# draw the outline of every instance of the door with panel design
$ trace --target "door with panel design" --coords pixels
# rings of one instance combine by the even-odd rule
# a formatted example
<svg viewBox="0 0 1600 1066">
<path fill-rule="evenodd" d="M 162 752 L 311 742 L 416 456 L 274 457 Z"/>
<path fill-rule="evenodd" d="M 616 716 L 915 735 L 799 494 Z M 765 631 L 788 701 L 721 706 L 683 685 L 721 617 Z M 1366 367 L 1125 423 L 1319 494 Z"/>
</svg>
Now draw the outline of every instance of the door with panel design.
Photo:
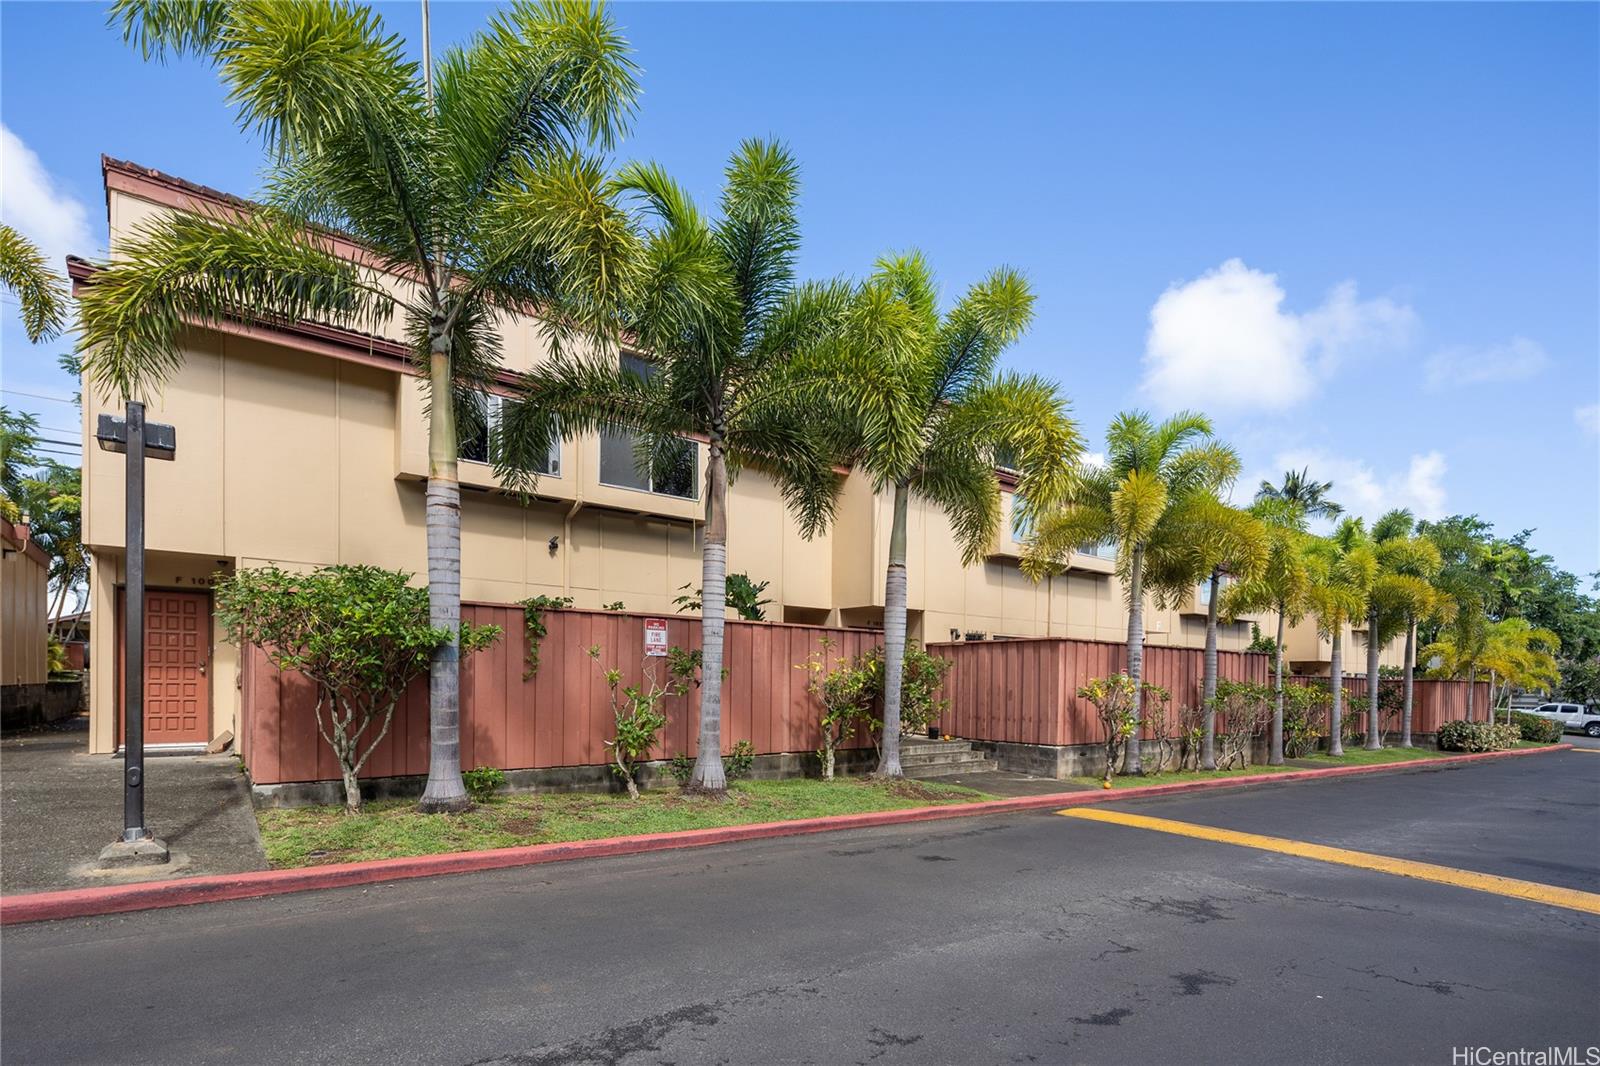
<svg viewBox="0 0 1600 1066">
<path fill-rule="evenodd" d="M 211 607 L 209 592 L 147 590 L 145 614 L 145 698 L 144 741 L 146 745 L 209 743 L 211 739 L 209 665 L 211 650 Z M 121 670 L 119 663 L 119 709 Z M 119 736 L 123 732 L 119 713 Z"/>
</svg>

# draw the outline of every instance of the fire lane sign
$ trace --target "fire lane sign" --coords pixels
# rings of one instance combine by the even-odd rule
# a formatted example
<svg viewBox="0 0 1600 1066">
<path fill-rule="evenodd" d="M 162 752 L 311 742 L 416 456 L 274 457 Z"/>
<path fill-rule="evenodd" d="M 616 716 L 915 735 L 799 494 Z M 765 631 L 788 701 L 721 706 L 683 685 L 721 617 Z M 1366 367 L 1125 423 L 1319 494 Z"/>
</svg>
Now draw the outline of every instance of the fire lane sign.
<svg viewBox="0 0 1600 1066">
<path fill-rule="evenodd" d="M 645 619 L 644 626 L 644 655 L 648 657 L 665 657 L 668 653 L 668 622 L 664 619 L 652 619 Z"/>
</svg>

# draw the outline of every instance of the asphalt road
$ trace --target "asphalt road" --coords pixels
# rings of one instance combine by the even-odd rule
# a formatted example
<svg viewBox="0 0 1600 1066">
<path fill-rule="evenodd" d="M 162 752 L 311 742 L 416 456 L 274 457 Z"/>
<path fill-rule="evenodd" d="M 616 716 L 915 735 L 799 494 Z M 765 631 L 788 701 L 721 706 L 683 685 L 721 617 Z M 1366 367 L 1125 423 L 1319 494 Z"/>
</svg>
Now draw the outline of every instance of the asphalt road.
<svg viewBox="0 0 1600 1066">
<path fill-rule="evenodd" d="M 10 929 L 0 942 L 0 1055 L 6 1063 L 619 1063 L 1404 1062 L 1450 1064 L 1456 1046 L 1507 1050 L 1600 1044 L 1600 916 L 1446 885 L 1043 812 L 544 867 Z M 1328 844 L 1600 893 L 1600 754 L 1566 752 L 1475 765 L 1114 803 L 1118 810 Z"/>
</svg>

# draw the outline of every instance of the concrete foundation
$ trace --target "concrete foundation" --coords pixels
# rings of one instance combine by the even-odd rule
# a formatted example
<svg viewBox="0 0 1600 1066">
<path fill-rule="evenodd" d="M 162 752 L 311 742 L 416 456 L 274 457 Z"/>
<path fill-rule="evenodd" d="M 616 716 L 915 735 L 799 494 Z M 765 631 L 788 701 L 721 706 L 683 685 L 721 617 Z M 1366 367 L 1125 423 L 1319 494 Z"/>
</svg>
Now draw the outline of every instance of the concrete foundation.
<svg viewBox="0 0 1600 1066">
<path fill-rule="evenodd" d="M 105 847 L 99 854 L 98 865 L 103 869 L 115 870 L 134 867 L 164 865 L 169 861 L 170 855 L 167 843 L 151 836 L 140 840 L 131 841 L 119 840 Z"/>
<path fill-rule="evenodd" d="M 43 683 L 0 686 L 0 729 L 7 732 L 24 730 L 52 723 L 88 710 L 87 680 L 73 679 L 48 681 Z"/>
<path fill-rule="evenodd" d="M 505 792 L 546 792 L 625 793 L 625 786 L 608 765 L 586 765 L 566 767 L 507 770 Z M 321 781 L 252 785 L 252 797 L 257 808 L 343 804 L 343 788 L 339 781 Z M 813 752 L 755 756 L 750 777 L 757 780 L 773 780 L 820 776 L 820 763 Z M 425 775 L 363 779 L 361 786 L 363 801 L 420 798 L 426 781 Z M 844 750 L 836 754 L 836 773 L 845 776 L 863 775 L 875 768 L 877 757 L 873 748 Z M 644 763 L 638 771 L 639 786 L 644 789 L 664 789 L 678 787 L 667 760 Z"/>
</svg>

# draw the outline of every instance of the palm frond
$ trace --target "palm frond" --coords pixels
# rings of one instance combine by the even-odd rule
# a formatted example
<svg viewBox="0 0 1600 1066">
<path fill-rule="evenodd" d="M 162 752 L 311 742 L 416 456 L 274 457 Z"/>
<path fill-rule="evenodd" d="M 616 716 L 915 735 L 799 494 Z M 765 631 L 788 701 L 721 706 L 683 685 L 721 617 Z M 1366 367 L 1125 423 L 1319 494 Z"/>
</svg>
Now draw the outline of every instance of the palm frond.
<svg viewBox="0 0 1600 1066">
<path fill-rule="evenodd" d="M 1032 320 L 1034 299 L 1031 289 L 1021 272 L 1003 266 L 974 286 L 948 314 L 939 335 L 937 357 L 931 369 L 928 392 L 938 400 L 948 400 L 959 395 L 972 385 L 988 378 L 993 372 L 1001 352 L 1025 332 Z"/>
<path fill-rule="evenodd" d="M 84 373 L 99 386 L 131 398 L 158 387 L 182 362 L 176 338 L 185 324 L 207 326 L 233 319 L 245 322 L 309 320 L 357 328 L 386 320 L 395 308 L 390 294 L 365 280 L 358 269 L 292 219 L 261 211 L 237 221 L 198 215 L 176 215 L 140 226 L 117 250 L 117 258 L 102 266 L 80 300 L 80 346 L 85 352 Z"/>
<path fill-rule="evenodd" d="M 113 0 L 108 13 L 107 24 L 112 27 L 120 26 L 124 40 L 138 49 L 145 60 L 156 59 L 164 61 L 168 55 L 198 55 L 210 57 L 227 14 L 227 3 L 223 0 Z"/>
<path fill-rule="evenodd" d="M 992 462 L 985 452 L 948 436 L 930 447 L 922 464 L 911 483 L 913 491 L 937 504 L 947 516 L 964 565 L 970 566 L 980 561 L 992 545 L 999 528 L 1002 513 L 1000 484 Z"/>
<path fill-rule="evenodd" d="M 751 139 L 743 142 L 726 167 L 722 206 L 723 218 L 714 230 L 731 268 L 731 279 L 743 322 L 743 334 L 748 345 L 756 342 L 769 315 L 775 312 L 793 283 L 794 261 L 800 244 L 797 211 L 799 168 L 791 153 L 779 143 Z"/>
<path fill-rule="evenodd" d="M 20 304 L 25 332 L 30 342 L 36 343 L 53 338 L 64 328 L 67 314 L 67 294 L 65 285 L 57 274 L 51 270 L 44 256 L 34 244 L 9 225 L 0 224 L 0 287 L 12 293 Z"/>
</svg>

